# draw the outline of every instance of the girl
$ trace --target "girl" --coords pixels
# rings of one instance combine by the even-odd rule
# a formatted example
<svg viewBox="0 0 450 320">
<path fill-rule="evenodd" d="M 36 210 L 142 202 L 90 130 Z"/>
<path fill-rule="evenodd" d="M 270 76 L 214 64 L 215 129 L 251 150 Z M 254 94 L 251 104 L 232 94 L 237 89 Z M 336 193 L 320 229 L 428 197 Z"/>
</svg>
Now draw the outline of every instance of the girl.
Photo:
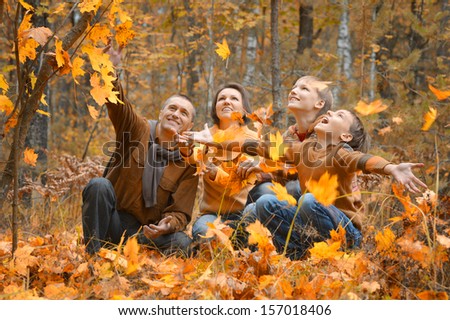
<svg viewBox="0 0 450 320">
<path fill-rule="evenodd" d="M 292 259 L 298 259 L 302 257 L 313 242 L 321 241 L 330 237 L 330 231 L 337 229 L 340 224 L 346 231 L 347 242 L 351 246 L 359 246 L 362 238 L 361 232 L 363 217 L 363 211 L 360 193 L 355 191 L 356 172 L 360 171 L 391 175 L 410 192 L 419 192 L 418 186 L 426 188 L 425 184 L 413 175 L 411 169 L 424 166 L 422 163 L 403 163 L 396 165 L 380 157 L 362 153 L 367 147 L 367 137 L 362 122 L 354 112 L 346 110 L 339 110 L 335 112 L 329 111 L 318 119 L 313 126 L 313 134 L 302 143 L 297 143 L 288 148 L 286 154 L 286 159 L 294 162 L 298 170 L 301 190 L 306 190 L 298 202 L 298 207 L 290 206 L 284 201 L 280 201 L 273 195 L 264 195 L 256 201 L 256 216 L 269 229 L 273 236 L 273 240 L 278 252 L 283 252 L 286 246 L 287 256 Z M 317 201 L 313 194 L 307 192 L 307 184 L 310 180 L 318 180 L 327 171 L 330 176 L 337 175 L 338 181 L 338 196 L 334 205 L 325 206 Z M 293 219 L 295 219 L 294 228 L 288 244 L 286 240 Z M 313 235 L 306 235 L 306 230 L 313 231 Z"/>
</svg>

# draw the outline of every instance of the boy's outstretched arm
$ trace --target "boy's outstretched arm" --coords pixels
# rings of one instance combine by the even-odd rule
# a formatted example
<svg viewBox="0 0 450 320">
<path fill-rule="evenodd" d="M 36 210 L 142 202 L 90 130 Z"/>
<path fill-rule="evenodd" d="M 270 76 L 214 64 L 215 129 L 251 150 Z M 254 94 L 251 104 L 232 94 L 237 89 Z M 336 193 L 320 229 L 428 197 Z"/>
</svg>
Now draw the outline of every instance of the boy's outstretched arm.
<svg viewBox="0 0 450 320">
<path fill-rule="evenodd" d="M 412 169 L 417 168 L 423 167 L 425 165 L 422 163 L 402 163 L 398 164 L 390 164 L 386 165 L 384 169 L 385 173 L 391 175 L 400 183 L 405 186 L 408 191 L 411 192 L 420 193 L 418 186 L 425 188 L 428 188 L 426 184 L 419 179 L 413 174 Z"/>
</svg>

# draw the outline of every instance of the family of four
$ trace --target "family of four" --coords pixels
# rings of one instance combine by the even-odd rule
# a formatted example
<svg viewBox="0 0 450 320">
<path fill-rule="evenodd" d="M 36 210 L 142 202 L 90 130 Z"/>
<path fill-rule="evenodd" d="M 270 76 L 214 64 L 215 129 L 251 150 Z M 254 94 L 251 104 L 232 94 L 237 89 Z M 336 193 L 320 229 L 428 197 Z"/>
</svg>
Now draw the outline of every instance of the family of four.
<svg viewBox="0 0 450 320">
<path fill-rule="evenodd" d="M 107 103 L 108 114 L 116 133 L 116 147 L 102 177 L 92 179 L 83 191 L 82 222 L 86 252 L 93 254 L 107 244 L 118 244 L 122 237 L 136 236 L 139 242 L 167 254 L 180 253 L 189 257 L 195 244 L 203 241 L 210 222 L 219 218 L 236 230 L 233 239 L 237 246 L 246 246 L 245 226 L 257 219 L 269 229 L 278 252 L 285 252 L 290 259 L 301 259 L 313 242 L 330 238 L 330 231 L 342 226 L 346 231 L 348 247 L 359 247 L 362 237 L 361 233 L 364 211 L 356 179 L 357 171 L 391 175 L 410 192 L 420 192 L 419 187 L 426 188 L 425 184 L 413 175 L 412 169 L 423 166 L 419 163 L 406 163 L 394 164 L 380 157 L 367 154 L 368 140 L 362 122 L 354 112 L 346 110 L 332 111 L 333 99 L 329 83 L 312 76 L 305 76 L 298 79 L 290 91 L 287 106 L 297 122 L 283 135 L 285 143 L 280 160 L 297 168 L 298 174 L 292 175 L 289 170 L 278 170 L 266 174 L 250 156 L 268 157 L 269 146 L 259 138 L 258 133 L 247 127 L 249 120 L 246 116 L 252 112 L 248 93 L 242 85 L 235 83 L 227 84 L 217 89 L 210 115 L 215 125 L 198 132 L 191 131 L 196 111 L 191 100 L 186 95 L 176 94 L 168 98 L 161 107 L 158 120 L 148 120 L 138 115 L 124 93 L 117 79 L 116 86 L 120 103 Z M 308 180 L 318 180 L 326 172 L 337 176 L 339 195 L 334 205 L 326 206 L 317 201 L 307 188 Z M 272 181 L 280 181 L 297 200 L 296 207 L 278 199 L 270 188 Z M 233 129 L 233 148 L 228 148 L 226 143 L 219 145 L 213 141 L 213 134 Z M 185 231 L 191 221 L 200 178 L 202 180 L 198 215 L 192 226 L 192 239 Z M 202 146 L 204 175 L 196 174 L 198 162 L 193 152 L 193 145 L 198 143 Z M 237 178 L 244 182 L 252 174 L 256 174 L 258 182 L 245 184 L 238 190 L 230 190 L 229 183 Z M 306 228 L 314 228 L 315 234 L 300 232 Z M 293 219 L 295 228 L 286 242 Z"/>
</svg>

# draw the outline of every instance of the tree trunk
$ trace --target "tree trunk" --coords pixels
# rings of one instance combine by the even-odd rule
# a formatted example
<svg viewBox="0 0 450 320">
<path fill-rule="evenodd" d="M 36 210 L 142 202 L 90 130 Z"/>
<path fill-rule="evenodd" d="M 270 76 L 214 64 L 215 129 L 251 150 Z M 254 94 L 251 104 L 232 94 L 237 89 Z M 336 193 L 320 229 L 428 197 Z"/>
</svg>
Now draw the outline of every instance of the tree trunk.
<svg viewBox="0 0 450 320">
<path fill-rule="evenodd" d="M 426 81 L 425 79 L 424 64 L 424 56 L 422 53 L 419 61 L 413 66 L 414 74 L 414 88 L 418 89 L 423 87 Z M 410 30 L 410 37 L 409 41 L 410 53 L 417 49 L 424 50 L 429 40 L 423 38 L 421 35 L 412 28 Z M 413 0 L 411 2 L 411 9 L 412 13 L 416 16 L 420 23 L 423 23 L 424 0 L 417 1 Z"/>
<path fill-rule="evenodd" d="M 303 54 L 304 50 L 312 47 L 313 41 L 313 34 L 314 30 L 313 25 L 313 7 L 312 3 L 308 0 L 309 1 L 304 1 L 300 3 L 299 10 L 299 34 L 297 44 L 297 54 Z"/>
<path fill-rule="evenodd" d="M 0 189 L 0 208 L 10 187 L 13 178 L 16 154 L 18 157 L 24 150 L 25 142 L 30 126 L 32 120 L 39 106 L 39 103 L 43 92 L 49 80 L 54 74 L 52 66 L 50 64 L 51 56 L 45 56 L 40 70 L 36 77 L 36 81 L 35 86 L 28 98 L 26 104 L 22 105 L 18 116 L 17 125 L 18 134 L 15 137 L 16 142 L 10 152 L 6 166 L 1 178 Z M 62 48 L 67 51 L 81 36 L 88 26 L 93 17 L 93 13 L 84 13 L 78 24 L 71 29 L 62 40 Z"/>
<path fill-rule="evenodd" d="M 349 28 L 349 15 L 348 0 L 343 0 L 342 5 L 342 11 L 339 28 L 337 46 L 337 54 L 339 58 L 339 65 L 338 70 L 339 74 L 343 74 L 348 81 L 352 78 L 352 49 L 350 33 Z M 362 31 L 365 32 L 365 30 Z"/>
<path fill-rule="evenodd" d="M 254 80 L 256 67 L 257 49 L 257 32 L 256 27 L 253 27 L 248 30 L 247 35 L 246 61 L 246 68 L 245 73 L 243 79 L 243 86 L 249 86 L 254 85 Z M 252 6 L 251 11 L 257 15 L 259 15 L 259 10 L 258 1 L 253 0 L 251 4 Z"/>
<path fill-rule="evenodd" d="M 195 94 L 196 90 L 194 89 L 199 81 L 199 75 L 196 63 L 197 56 L 201 55 L 200 54 L 198 49 L 190 50 L 188 48 L 188 55 L 186 69 L 187 67 L 187 74 L 188 76 L 186 82 L 187 91 L 187 95 L 192 98 Z M 189 0 L 184 0 L 184 7 L 187 13 L 188 30 L 193 30 L 197 27 L 196 18 L 193 13 L 193 11 Z M 194 32 L 192 36 L 188 37 L 188 42 L 196 42 L 199 38 L 201 34 Z"/>
<path fill-rule="evenodd" d="M 443 62 L 449 66 L 450 66 L 450 51 L 449 49 L 450 47 L 448 39 L 438 40 L 437 57 L 441 57 L 443 58 Z M 441 11 L 445 13 L 446 11 L 448 13 L 443 16 L 440 22 L 440 34 L 445 34 L 446 30 L 448 30 L 450 15 L 448 12 L 450 12 L 450 6 L 448 0 L 442 0 L 440 1 L 441 5 Z"/>
<path fill-rule="evenodd" d="M 211 5 L 208 11 L 209 15 L 208 27 L 210 55 L 210 60 L 208 77 L 207 84 L 207 100 L 205 114 L 208 120 L 209 116 L 209 110 L 215 106 L 212 106 L 214 83 L 214 63 L 215 55 L 214 50 L 213 33 L 213 29 L 212 27 L 214 19 L 214 0 L 212 0 Z"/>
<path fill-rule="evenodd" d="M 273 118 L 275 127 L 281 127 L 281 123 L 283 118 L 282 101 L 281 92 L 280 57 L 280 44 L 278 28 L 279 6 L 279 0 L 271 0 L 271 41 L 272 57 L 271 62 L 272 84 L 273 107 L 274 113 Z"/>
</svg>

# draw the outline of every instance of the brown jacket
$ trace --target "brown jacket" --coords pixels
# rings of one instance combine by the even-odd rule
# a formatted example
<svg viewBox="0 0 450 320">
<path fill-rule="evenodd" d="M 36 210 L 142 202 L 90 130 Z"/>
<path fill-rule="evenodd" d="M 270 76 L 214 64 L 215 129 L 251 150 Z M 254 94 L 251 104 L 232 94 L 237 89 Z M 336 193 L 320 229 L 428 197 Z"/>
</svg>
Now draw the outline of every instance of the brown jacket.
<svg viewBox="0 0 450 320">
<path fill-rule="evenodd" d="M 191 219 L 195 200 L 198 181 L 198 177 L 194 176 L 196 169 L 183 161 L 168 164 L 161 179 L 157 193 L 157 204 L 150 208 L 145 208 L 142 191 L 142 177 L 147 154 L 150 135 L 150 127 L 148 122 L 145 118 L 138 116 L 130 102 L 126 98 L 120 85 L 118 84 L 119 98 L 124 104 L 107 103 L 108 113 L 114 127 L 116 134 L 115 148 L 112 160 L 105 177 L 112 182 L 116 193 L 117 201 L 116 207 L 118 211 L 124 211 L 133 215 L 143 224 L 157 223 L 166 216 L 173 216 L 171 223 L 175 232 L 184 230 Z"/>
<path fill-rule="evenodd" d="M 301 144 L 297 143 L 286 152 L 287 159 L 295 163 L 299 174 L 299 180 L 302 192 L 307 190 L 306 183 L 311 179 L 318 181 L 323 174 L 328 171 L 329 175 L 338 175 L 338 197 L 334 205 L 346 214 L 357 228 L 361 230 L 364 214 L 364 210 L 360 192 L 356 183 L 356 175 L 359 170 L 365 173 L 372 173 L 385 174 L 384 169 L 390 162 L 380 157 L 362 153 L 354 150 L 347 145 L 330 146 L 325 149 L 318 149 L 316 138 L 312 137 L 307 139 Z"/>
</svg>

